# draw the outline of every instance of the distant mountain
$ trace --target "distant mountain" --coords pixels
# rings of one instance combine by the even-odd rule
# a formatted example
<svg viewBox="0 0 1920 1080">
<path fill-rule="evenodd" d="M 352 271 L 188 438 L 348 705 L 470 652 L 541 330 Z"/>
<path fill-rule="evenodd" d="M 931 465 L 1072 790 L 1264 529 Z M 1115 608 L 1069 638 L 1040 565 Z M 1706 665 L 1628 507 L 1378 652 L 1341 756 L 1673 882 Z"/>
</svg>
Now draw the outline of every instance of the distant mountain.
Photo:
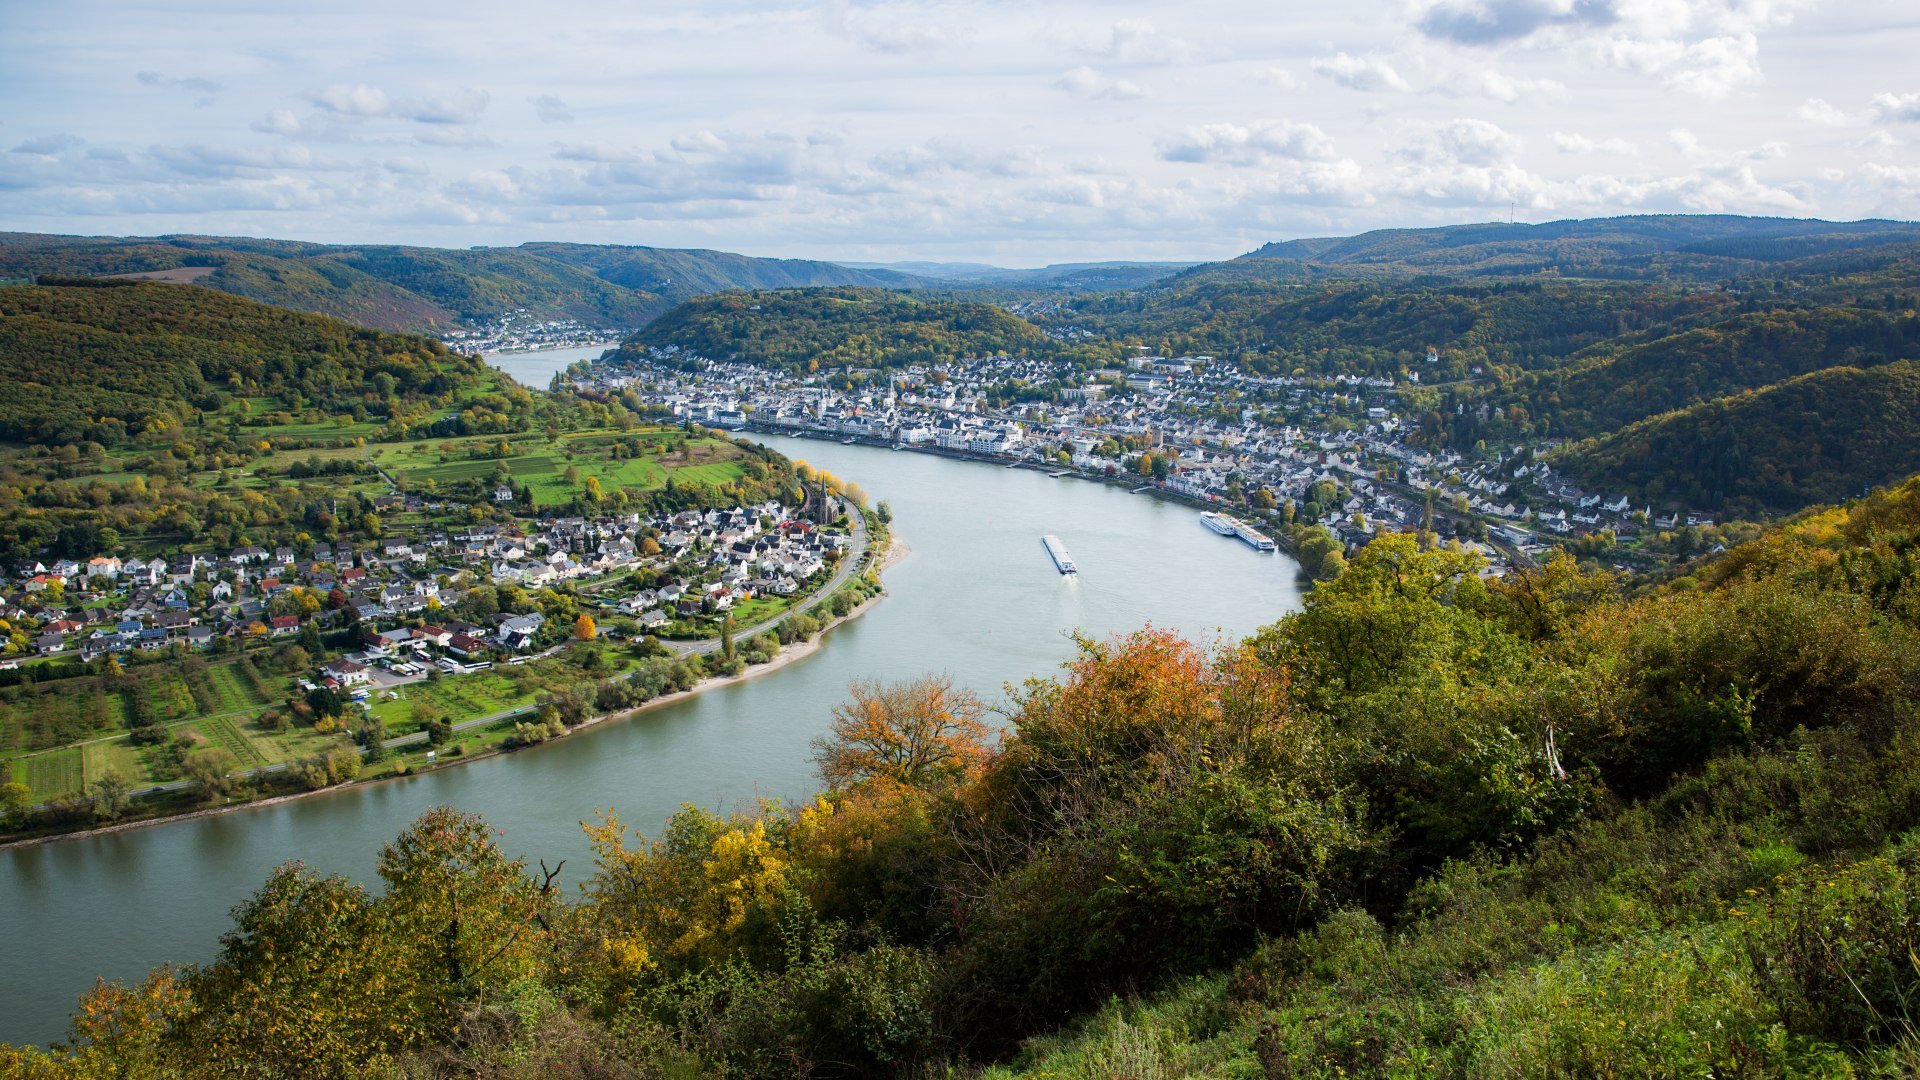
<svg viewBox="0 0 1920 1080">
<path fill-rule="evenodd" d="M 999 354 L 1045 356 L 1057 354 L 1062 347 L 1027 321 L 992 305 L 875 289 L 804 289 L 729 293 L 697 298 L 676 306 L 623 343 L 615 361 L 636 359 L 650 349 L 674 349 L 718 360 L 733 360 L 798 370 L 813 365 L 882 368 L 917 363 L 940 363 Z"/>
<path fill-rule="evenodd" d="M 1920 223 L 1884 220 L 1846 222 L 1719 215 L 1654 215 L 1557 221 L 1540 224 L 1485 223 L 1436 228 L 1379 230 L 1348 237 L 1307 238 L 1270 243 L 1234 260 L 1200 266 L 1183 276 L 1226 280 L 1425 275 L 1505 276 L 1543 274 L 1605 279 L 1715 280 L 1763 272 L 1771 266 L 1797 259 L 1920 242 Z"/>
<path fill-rule="evenodd" d="M 1135 288 L 1147 285 L 1195 265 L 1190 262 L 1116 262 L 1064 263 L 1035 268 L 1015 269 L 977 263 L 915 262 L 841 264 L 851 268 L 898 273 L 943 284 L 993 288 L 1086 291 Z"/>
<path fill-rule="evenodd" d="M 816 261 L 760 259 L 713 251 L 544 243 L 508 248 L 439 249 L 430 247 L 325 245 L 265 239 L 188 236 L 138 237 L 83 237 L 0 232 L 0 279 L 64 276 L 144 275 L 189 282 L 279 306 L 330 315 L 381 329 L 432 333 L 484 324 L 518 308 L 544 319 L 573 319 L 597 328 L 633 330 L 687 297 L 734 289 L 837 285 L 892 288 L 915 284 L 917 280 L 895 272 L 858 270 Z"/>
</svg>

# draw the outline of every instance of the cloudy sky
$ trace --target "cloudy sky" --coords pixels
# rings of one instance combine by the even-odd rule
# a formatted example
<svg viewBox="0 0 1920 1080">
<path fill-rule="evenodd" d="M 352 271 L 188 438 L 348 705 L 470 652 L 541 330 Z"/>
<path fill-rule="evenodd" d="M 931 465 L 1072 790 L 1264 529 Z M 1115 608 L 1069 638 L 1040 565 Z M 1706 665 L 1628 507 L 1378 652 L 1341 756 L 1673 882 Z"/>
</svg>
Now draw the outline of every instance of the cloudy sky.
<svg viewBox="0 0 1920 1080">
<path fill-rule="evenodd" d="M 917 0 L 548 2 L 315 0 L 0 0 L 0 229 L 106 234 L 189 232 L 459 246 L 545 239 L 723 248 L 752 254 L 857 259 L 979 259 L 1017 266 L 1076 259 L 1218 259 L 1275 239 L 1411 225 L 1669 211 L 1920 218 L 1920 8 L 1910 0 L 1197 0 L 1176 3 Z"/>
</svg>

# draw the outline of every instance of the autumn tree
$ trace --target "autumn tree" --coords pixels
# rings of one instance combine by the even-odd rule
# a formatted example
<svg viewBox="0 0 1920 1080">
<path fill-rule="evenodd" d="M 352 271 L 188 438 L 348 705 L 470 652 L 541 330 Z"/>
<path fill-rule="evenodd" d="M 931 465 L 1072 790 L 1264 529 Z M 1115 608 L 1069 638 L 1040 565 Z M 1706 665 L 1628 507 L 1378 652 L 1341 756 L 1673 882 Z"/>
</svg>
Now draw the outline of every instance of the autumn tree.
<svg viewBox="0 0 1920 1080">
<path fill-rule="evenodd" d="M 573 634 L 576 639 L 583 641 L 590 641 L 595 639 L 598 633 L 596 623 L 590 615 L 582 613 L 573 621 Z"/>
<path fill-rule="evenodd" d="M 950 675 L 928 675 L 887 686 L 872 680 L 851 683 L 849 700 L 835 707 L 829 735 L 814 740 L 815 759 L 829 787 L 845 787 L 876 780 L 917 787 L 948 783 L 969 773 L 985 756 L 988 736 L 985 704 L 971 691 L 954 688 Z"/>
<path fill-rule="evenodd" d="M 232 774 L 238 767 L 238 763 L 231 752 L 221 747 L 206 747 L 189 753 L 181 765 L 186 777 L 198 784 L 209 802 L 216 800 L 230 794 L 236 783 Z"/>
</svg>

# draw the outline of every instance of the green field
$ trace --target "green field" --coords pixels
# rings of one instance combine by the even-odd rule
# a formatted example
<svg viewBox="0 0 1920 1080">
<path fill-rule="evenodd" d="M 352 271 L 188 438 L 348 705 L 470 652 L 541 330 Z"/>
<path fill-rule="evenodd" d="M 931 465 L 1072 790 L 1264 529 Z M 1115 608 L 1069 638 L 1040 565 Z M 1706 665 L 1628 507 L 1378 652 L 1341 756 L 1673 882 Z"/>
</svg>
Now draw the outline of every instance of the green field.
<svg viewBox="0 0 1920 1080">
<path fill-rule="evenodd" d="M 503 465 L 514 483 L 530 487 L 539 506 L 567 504 L 584 489 L 588 476 L 597 478 L 605 491 L 622 488 L 645 491 L 663 488 L 670 477 L 678 484 L 718 486 L 743 477 L 737 449 L 721 438 L 684 438 L 676 428 L 631 432 L 600 431 L 562 434 L 557 438 L 534 434 L 383 444 L 373 449 L 373 460 L 405 487 L 418 490 L 430 480 L 435 490 L 489 480 Z M 512 452 L 503 457 L 492 456 L 492 449 L 504 442 Z M 570 484 L 564 476 L 570 468 L 578 471 L 578 480 Z"/>
<path fill-rule="evenodd" d="M 91 783 L 111 772 L 116 773 L 127 782 L 137 784 L 143 781 L 148 772 L 137 750 L 124 739 L 107 742 L 88 743 L 81 747 L 82 775 L 84 782 Z"/>
<path fill-rule="evenodd" d="M 178 735 L 227 749 L 247 769 L 311 753 L 316 745 L 336 743 L 343 736 L 300 729 L 279 735 L 259 728 L 254 720 L 264 707 L 282 699 L 290 688 L 285 677 L 262 673 L 260 684 L 266 694 L 257 693 L 238 660 L 208 664 L 197 676 L 172 663 L 129 666 L 127 679 L 88 677 L 0 691 L 0 768 L 9 765 L 33 791 L 36 801 L 74 792 L 112 770 L 135 785 L 176 780 L 174 772 L 155 769 L 153 753 L 131 746 L 126 737 L 136 698 L 150 707 L 153 719 Z M 193 689 L 197 682 L 210 707 L 202 709 Z"/>
<path fill-rule="evenodd" d="M 36 801 L 79 792 L 83 786 L 82 750 L 74 747 L 38 755 L 21 761 L 23 781 L 33 791 Z"/>
</svg>

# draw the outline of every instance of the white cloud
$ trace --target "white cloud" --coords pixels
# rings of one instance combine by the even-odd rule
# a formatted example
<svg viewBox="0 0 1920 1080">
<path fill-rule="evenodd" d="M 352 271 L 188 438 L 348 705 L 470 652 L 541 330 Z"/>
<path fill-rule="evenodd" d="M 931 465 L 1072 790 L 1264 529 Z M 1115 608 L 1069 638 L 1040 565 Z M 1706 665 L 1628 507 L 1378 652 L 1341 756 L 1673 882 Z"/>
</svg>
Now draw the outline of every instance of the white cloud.
<svg viewBox="0 0 1920 1080">
<path fill-rule="evenodd" d="M 1229 123 L 1218 123 L 1189 128 L 1180 138 L 1162 143 L 1159 156 L 1164 160 L 1191 163 L 1220 163 L 1238 165 L 1260 165 L 1276 159 L 1328 161 L 1336 157 L 1334 141 L 1315 125 L 1278 120 L 1258 123 L 1245 127 Z"/>
<path fill-rule="evenodd" d="M 857 7 L 844 0 L 828 0 L 819 7 L 820 24 L 830 33 L 870 50 L 883 53 L 905 53 L 929 50 L 953 41 L 958 35 L 951 27 L 937 21 L 926 12 L 904 4 L 892 6 L 897 10 L 888 10 L 888 6 Z"/>
<path fill-rule="evenodd" d="M 201 105 L 210 104 L 213 96 L 221 92 L 223 88 L 221 84 L 212 80 L 197 76 L 171 77 L 155 71 L 142 71 L 135 74 L 135 78 L 141 85 L 154 88 L 173 88 L 186 90 L 201 96 Z"/>
<path fill-rule="evenodd" d="M 1459 119 L 1433 126 L 1421 139 L 1404 148 L 1404 155 L 1418 161 L 1448 165 L 1491 166 L 1509 161 L 1521 149 L 1521 141 L 1498 125 L 1481 119 Z"/>
<path fill-rule="evenodd" d="M 1669 39 L 1614 38 L 1603 46 L 1603 54 L 1615 65 L 1657 77 L 1670 87 L 1711 100 L 1724 99 L 1740 86 L 1759 79 L 1758 40 L 1751 32 L 1736 35 L 1713 37 L 1690 43 Z"/>
<path fill-rule="evenodd" d="M 390 102 L 386 94 L 377 88 L 362 83 L 358 84 L 336 84 L 310 95 L 309 100 L 316 106 L 326 111 L 345 116 L 364 117 L 376 117 L 386 115 L 390 107 Z"/>
<path fill-rule="evenodd" d="M 1829 126 L 1842 126 L 1852 123 L 1852 119 L 1843 111 L 1818 97 L 1808 99 L 1796 109 L 1794 115 L 1801 119 L 1812 123 Z"/>
<path fill-rule="evenodd" d="M 1195 46 L 1189 41 L 1161 33 L 1152 23 L 1142 20 L 1123 20 L 1113 24 L 1085 46 L 1085 50 L 1108 60 L 1125 63 L 1182 64 L 1190 61 L 1195 54 Z"/>
<path fill-rule="evenodd" d="M 1147 96 L 1147 89 L 1128 80 L 1108 78 L 1093 68 L 1085 65 L 1069 70 L 1053 83 L 1054 87 L 1078 98 L 1123 101 L 1136 99 Z"/>
<path fill-rule="evenodd" d="M 573 121 L 575 118 L 570 108 L 564 100 L 551 94 L 544 94 L 527 98 L 528 103 L 533 105 L 538 119 L 544 123 L 564 123 Z"/>
<path fill-rule="evenodd" d="M 1639 153 L 1638 146 L 1628 140 L 1616 138 L 1595 139 L 1580 133 L 1570 132 L 1555 132 L 1552 141 L 1557 150 L 1564 154 L 1607 154 L 1621 156 L 1633 156 Z"/>
<path fill-rule="evenodd" d="M 1616 21 L 1615 5 L 1607 0 L 1441 0 L 1426 6 L 1417 19 L 1418 29 L 1428 36 L 1468 45 L 1493 45 L 1524 39 L 1544 30 L 1570 26 L 1604 26 Z"/>
<path fill-rule="evenodd" d="M 1480 94 L 1493 99 L 1511 104 L 1520 102 L 1557 101 L 1568 97 L 1568 88 L 1563 82 L 1549 78 L 1515 78 L 1491 68 L 1484 68 L 1459 78 L 1456 85 L 1468 92 Z"/>
<path fill-rule="evenodd" d="M 1869 112 L 1875 120 L 1885 123 L 1907 123 L 1920 122 L 1920 93 L 1899 94 L 1882 93 L 1875 96 L 1869 104 Z"/>
<path fill-rule="evenodd" d="M 284 108 L 272 109 L 262 118 L 251 125 L 253 130 L 265 133 L 291 137 L 308 133 L 307 128 L 292 111 Z"/>
<path fill-rule="evenodd" d="M 353 84 L 336 84 L 309 95 L 310 102 L 325 112 L 358 119 L 389 118 L 403 119 L 423 124 L 464 126 L 476 123 L 490 103 L 490 96 L 485 90 L 467 89 L 420 98 L 393 98 L 378 88 L 363 83 Z"/>
<path fill-rule="evenodd" d="M 84 145 L 84 140 L 68 132 L 32 138 L 10 148 L 9 153 L 50 157 L 57 156 Z"/>
<path fill-rule="evenodd" d="M 1316 73 L 1348 88 L 1367 92 L 1390 91 L 1404 91 L 1410 88 L 1396 70 L 1384 60 L 1374 57 L 1353 56 L 1345 52 L 1338 52 L 1334 56 L 1315 59 L 1311 66 Z"/>
</svg>

